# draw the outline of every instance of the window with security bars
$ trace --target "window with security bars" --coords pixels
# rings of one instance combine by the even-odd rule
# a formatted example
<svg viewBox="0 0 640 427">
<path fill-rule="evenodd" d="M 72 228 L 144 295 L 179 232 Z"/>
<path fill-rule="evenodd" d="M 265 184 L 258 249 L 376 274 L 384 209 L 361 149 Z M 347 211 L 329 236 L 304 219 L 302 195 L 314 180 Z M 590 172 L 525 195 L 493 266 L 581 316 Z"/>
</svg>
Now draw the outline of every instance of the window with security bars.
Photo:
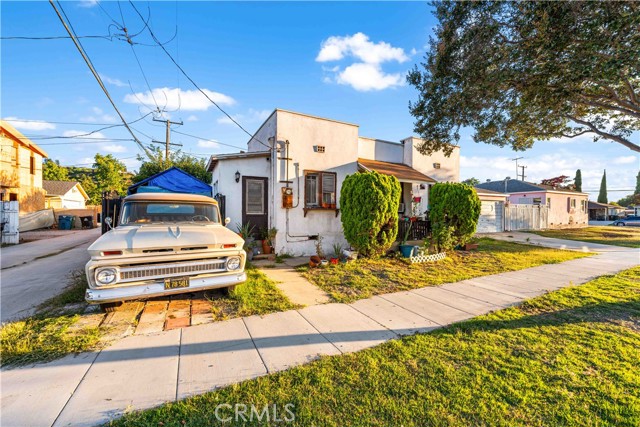
<svg viewBox="0 0 640 427">
<path fill-rule="evenodd" d="M 246 196 L 245 194 L 246 205 L 245 210 L 247 215 L 261 215 L 265 213 L 264 198 L 264 180 L 255 180 L 247 179 L 246 184 Z"/>
<path fill-rule="evenodd" d="M 337 176 L 335 172 L 305 172 L 305 207 L 314 207 L 335 208 L 336 200 L 336 196 Z"/>
</svg>

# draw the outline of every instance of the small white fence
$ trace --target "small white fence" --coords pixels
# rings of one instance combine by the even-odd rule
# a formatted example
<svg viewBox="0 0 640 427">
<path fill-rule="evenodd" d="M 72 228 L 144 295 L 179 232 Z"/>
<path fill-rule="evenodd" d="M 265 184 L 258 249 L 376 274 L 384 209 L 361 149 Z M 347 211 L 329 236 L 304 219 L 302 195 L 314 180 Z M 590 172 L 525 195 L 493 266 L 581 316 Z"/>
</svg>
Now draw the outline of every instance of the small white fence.
<svg viewBox="0 0 640 427">
<path fill-rule="evenodd" d="M 548 228 L 548 222 L 549 208 L 545 206 L 525 204 L 512 204 L 504 207 L 504 231 L 529 230 L 539 230 Z"/>
<path fill-rule="evenodd" d="M 4 201 L 0 203 L 0 212 L 1 234 L 1 244 L 19 244 L 19 201 Z"/>
</svg>

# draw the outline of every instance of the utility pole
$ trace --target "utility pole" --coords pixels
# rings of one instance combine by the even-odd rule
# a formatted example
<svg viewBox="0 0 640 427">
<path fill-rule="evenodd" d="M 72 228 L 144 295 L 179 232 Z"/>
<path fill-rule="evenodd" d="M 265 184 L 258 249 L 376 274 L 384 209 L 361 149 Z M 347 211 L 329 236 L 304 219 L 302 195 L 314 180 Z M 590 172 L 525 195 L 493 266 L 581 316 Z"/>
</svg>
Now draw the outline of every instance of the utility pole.
<svg viewBox="0 0 640 427">
<path fill-rule="evenodd" d="M 181 125 L 184 123 L 180 122 L 173 122 L 168 119 L 167 120 L 157 119 L 154 116 L 153 121 L 166 123 L 166 138 L 165 142 L 154 140 L 152 140 L 153 143 L 164 144 L 165 146 L 165 161 L 167 165 L 169 164 L 168 159 L 169 161 L 169 145 L 176 146 L 182 146 L 182 144 L 172 143 L 170 141 L 170 124 Z"/>
<path fill-rule="evenodd" d="M 519 170 L 518 161 L 519 159 L 523 159 L 523 157 L 518 157 L 510 160 L 515 161 L 516 165 L 516 174 L 515 176 L 517 181 L 517 179 L 519 174 Z"/>
<path fill-rule="evenodd" d="M 525 176 L 524 171 L 526 167 L 527 169 L 527 166 L 520 166 L 521 170 L 522 168 L 521 180 L 523 181 L 525 180 Z"/>
</svg>

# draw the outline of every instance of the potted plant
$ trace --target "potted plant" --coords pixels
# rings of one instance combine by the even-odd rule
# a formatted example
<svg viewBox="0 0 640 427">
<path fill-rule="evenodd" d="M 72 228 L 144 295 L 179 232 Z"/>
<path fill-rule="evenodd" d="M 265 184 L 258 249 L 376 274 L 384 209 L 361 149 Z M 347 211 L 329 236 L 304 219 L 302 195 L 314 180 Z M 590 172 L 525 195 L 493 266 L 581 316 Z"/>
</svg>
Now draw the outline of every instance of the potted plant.
<svg viewBox="0 0 640 427">
<path fill-rule="evenodd" d="M 465 243 L 464 248 L 465 251 L 477 250 L 478 248 L 478 243 L 477 239 L 471 239 L 469 242 Z"/>
<path fill-rule="evenodd" d="M 412 223 L 413 222 L 409 221 L 408 226 L 404 234 L 401 242 L 399 246 L 400 251 L 402 254 L 404 258 L 410 258 L 414 250 L 414 246 L 406 244 L 408 240 L 412 227 Z"/>
<path fill-rule="evenodd" d="M 275 227 L 263 230 L 262 235 L 263 238 L 262 243 L 263 254 L 270 254 L 273 252 L 273 248 L 274 244 L 273 243 L 276 236 L 278 230 Z"/>
<path fill-rule="evenodd" d="M 237 223 L 236 226 L 237 230 L 237 234 L 241 237 L 246 241 L 251 237 L 255 227 L 249 222 L 245 224 Z"/>
<path fill-rule="evenodd" d="M 341 255 L 342 249 L 342 245 L 338 243 L 334 243 L 333 246 L 334 253 L 334 257 L 330 258 L 330 262 L 332 265 L 336 265 L 339 263 Z"/>
</svg>

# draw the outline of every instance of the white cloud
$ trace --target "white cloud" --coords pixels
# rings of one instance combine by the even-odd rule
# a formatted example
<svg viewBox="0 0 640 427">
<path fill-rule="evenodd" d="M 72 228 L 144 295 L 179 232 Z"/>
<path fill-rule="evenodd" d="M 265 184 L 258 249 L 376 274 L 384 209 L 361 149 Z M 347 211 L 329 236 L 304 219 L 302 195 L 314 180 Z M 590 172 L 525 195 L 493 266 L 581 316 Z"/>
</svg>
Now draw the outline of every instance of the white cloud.
<svg viewBox="0 0 640 427">
<path fill-rule="evenodd" d="M 631 164 L 635 163 L 637 165 L 639 161 L 639 160 L 638 156 L 632 155 L 628 156 L 623 156 L 615 158 L 612 162 L 612 163 L 617 164 Z"/>
<path fill-rule="evenodd" d="M 107 144 L 109 145 L 104 145 L 102 146 L 102 150 L 103 150 L 110 153 L 120 153 L 127 152 L 128 150 L 125 146 L 117 144 Z"/>
<path fill-rule="evenodd" d="M 347 56 L 352 56 L 366 63 L 373 64 L 379 64 L 385 62 L 394 60 L 402 63 L 409 59 L 402 48 L 394 47 L 388 43 L 382 41 L 377 43 L 371 42 L 368 36 L 360 32 L 353 35 L 344 37 L 338 36 L 333 36 L 322 42 L 320 51 L 316 58 L 316 62 L 323 62 L 340 60 Z"/>
<path fill-rule="evenodd" d="M 143 93 L 127 94 L 124 99 L 124 102 L 146 106 L 153 106 L 157 102 L 159 106 L 169 110 L 198 111 L 205 111 L 214 106 L 203 94 L 196 90 L 182 90 L 178 88 L 165 88 L 156 88 L 151 92 L 147 91 Z M 223 105 L 231 105 L 235 104 L 235 100 L 228 96 L 218 92 L 214 92 L 207 89 L 202 89 L 207 96 L 217 103 Z"/>
<path fill-rule="evenodd" d="M 246 114 L 240 114 L 232 115 L 233 119 L 242 124 L 249 123 L 255 123 L 262 122 L 268 118 L 271 113 L 271 110 L 259 110 L 249 109 Z M 217 123 L 224 124 L 236 125 L 226 115 L 217 119 Z"/>
<path fill-rule="evenodd" d="M 186 121 L 193 122 L 195 122 L 199 120 L 199 118 L 195 115 L 189 115 L 191 116 L 187 117 Z"/>
<path fill-rule="evenodd" d="M 383 72 L 379 65 L 366 63 L 356 63 L 347 67 L 341 72 L 336 75 L 336 82 L 340 84 L 352 86 L 356 91 L 363 91 L 380 90 L 403 85 L 405 80 L 403 75 L 399 73 L 389 74 Z"/>
<path fill-rule="evenodd" d="M 107 83 L 117 87 L 125 87 L 129 85 L 116 78 L 112 78 L 104 74 L 100 73 L 99 75 L 102 80 Z"/>
<path fill-rule="evenodd" d="M 28 121 L 19 119 L 15 117 L 6 117 L 3 119 L 13 126 L 18 129 L 32 131 L 48 130 L 56 128 L 55 124 L 50 123 L 45 121 Z"/>
<path fill-rule="evenodd" d="M 98 4 L 98 0 L 81 0 L 78 4 L 77 2 L 78 7 L 86 8 L 90 8 L 95 6 Z"/>
<path fill-rule="evenodd" d="M 219 143 L 217 141 L 213 140 L 202 140 L 202 139 L 197 141 L 197 146 L 203 148 L 215 148 L 219 147 Z"/>
<path fill-rule="evenodd" d="M 316 58 L 316 62 L 338 61 L 348 57 L 354 58 L 356 61 L 343 69 L 339 66 L 329 67 L 322 66 L 323 72 L 330 74 L 323 77 L 323 82 L 328 83 L 333 82 L 344 85 L 348 85 L 359 91 L 382 90 L 403 85 L 405 81 L 404 73 L 387 73 L 382 68 L 383 63 L 393 61 L 400 63 L 407 61 L 409 57 L 402 48 L 394 47 L 388 43 L 381 41 L 374 44 L 367 35 L 360 32 L 350 36 L 333 36 L 322 42 L 320 50 Z M 414 48 L 411 52 L 412 55 L 416 53 Z"/>
</svg>

